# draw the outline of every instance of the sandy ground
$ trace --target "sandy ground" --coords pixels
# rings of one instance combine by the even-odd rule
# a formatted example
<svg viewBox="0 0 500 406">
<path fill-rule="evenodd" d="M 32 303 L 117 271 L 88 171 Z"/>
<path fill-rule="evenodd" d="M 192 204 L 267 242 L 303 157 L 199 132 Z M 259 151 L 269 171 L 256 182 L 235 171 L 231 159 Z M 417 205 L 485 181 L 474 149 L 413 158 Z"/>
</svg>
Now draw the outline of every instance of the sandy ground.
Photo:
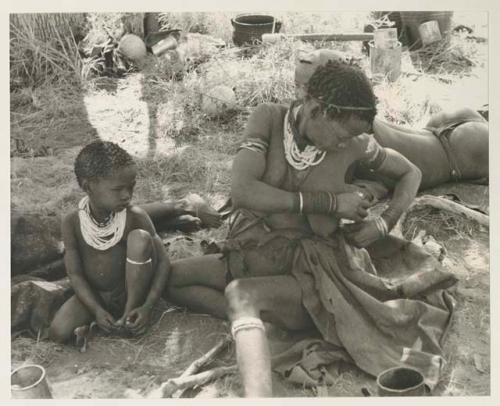
<svg viewBox="0 0 500 406">
<path fill-rule="evenodd" d="M 126 339 L 97 336 L 92 339 L 86 353 L 80 353 L 75 347 L 58 345 L 21 336 L 12 340 L 12 367 L 28 362 L 36 362 L 46 367 L 54 398 L 119 398 L 144 396 L 166 379 L 177 376 L 196 358 L 213 346 L 217 340 L 228 332 L 227 324 L 210 316 L 190 314 L 163 303 L 156 309 L 154 323 L 149 334 L 139 339 Z M 71 165 L 78 148 L 96 137 L 120 142 L 139 159 L 168 154 L 176 143 L 167 137 L 156 137 L 154 152 L 150 150 L 150 122 L 146 107 L 137 92 L 138 84 L 132 79 L 128 82 L 119 81 L 113 90 L 97 89 L 76 100 L 73 116 L 60 117 L 50 122 L 50 128 L 12 128 L 12 136 L 22 138 L 33 144 L 48 144 L 54 151 L 51 156 L 42 158 L 13 158 L 12 183 L 13 207 L 29 209 L 43 203 L 47 209 L 60 209 L 75 204 L 79 193 L 71 177 Z M 455 229 L 446 230 L 446 224 L 428 223 L 424 221 L 419 226 L 435 237 L 446 249 L 445 268 L 458 276 L 459 282 L 453 290 L 456 301 L 454 320 L 444 344 L 446 363 L 441 382 L 435 390 L 435 395 L 488 395 L 490 390 L 489 245 L 488 230 L 472 225 L 470 233 L 457 233 Z M 329 396 L 361 396 L 360 388 L 364 386 L 375 392 L 374 380 L 354 367 L 343 366 L 337 369 L 337 381 L 329 390 Z M 238 375 L 231 375 L 184 394 L 190 397 L 228 397 L 241 396 L 241 384 Z M 274 375 L 276 396 L 317 396 L 313 390 L 290 385 Z M 294 338 L 276 329 L 272 342 L 273 351 L 278 351 Z M 231 345 L 218 359 L 216 365 L 231 365 L 235 363 L 234 349 Z M 44 185 L 46 195 L 27 198 L 33 194 L 31 187 L 37 176 Z"/>
<path fill-rule="evenodd" d="M 54 398 L 135 398 L 145 396 L 167 379 L 179 376 L 190 363 L 207 351 L 223 336 L 228 333 L 227 323 L 209 316 L 187 313 L 179 309 L 171 308 L 162 303 L 156 310 L 153 326 L 148 334 L 138 339 L 115 338 L 98 335 L 91 339 L 86 353 L 80 353 L 76 347 L 58 345 L 25 337 L 19 337 L 12 341 L 12 368 L 28 361 L 39 363 L 45 367 Z M 444 344 L 446 362 L 442 379 L 433 394 L 449 396 L 490 395 L 490 342 L 488 244 L 487 234 L 483 231 L 471 238 L 451 238 L 443 242 L 447 250 L 445 266 L 456 274 L 460 280 L 453 293 L 457 303 L 453 322 Z M 354 367 L 343 365 L 336 369 L 336 383 L 328 389 L 329 396 L 361 396 L 360 388 L 367 387 L 374 393 L 376 389 L 372 378 Z M 242 396 L 241 382 L 237 375 L 230 375 L 195 390 L 186 392 L 185 397 L 229 397 Z M 317 396 L 313 390 L 290 385 L 274 373 L 274 388 L 276 396 Z M 272 332 L 271 348 L 274 354 L 280 352 L 297 338 L 275 328 Z M 234 348 L 231 344 L 209 368 L 233 365 L 235 361 Z"/>
</svg>

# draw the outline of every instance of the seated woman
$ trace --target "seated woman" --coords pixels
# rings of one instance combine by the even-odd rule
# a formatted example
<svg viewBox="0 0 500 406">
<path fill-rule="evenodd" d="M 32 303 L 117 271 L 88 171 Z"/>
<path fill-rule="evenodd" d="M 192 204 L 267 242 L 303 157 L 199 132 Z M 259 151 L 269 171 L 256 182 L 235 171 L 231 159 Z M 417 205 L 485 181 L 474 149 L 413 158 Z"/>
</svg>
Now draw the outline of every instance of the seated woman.
<svg viewBox="0 0 500 406">
<path fill-rule="evenodd" d="M 373 132 L 376 140 L 382 147 L 394 149 L 399 152 L 419 168 L 422 174 L 420 189 L 430 188 L 449 181 L 470 180 L 482 180 L 487 182 L 489 174 L 489 134 L 488 123 L 478 112 L 468 108 L 464 108 L 454 111 L 447 111 L 438 113 L 432 116 L 424 129 L 415 130 L 402 126 L 389 123 L 376 117 L 373 124 Z M 316 68 L 325 64 L 329 61 L 345 61 L 349 60 L 348 56 L 342 52 L 325 49 L 321 49 L 312 52 L 299 54 L 296 63 L 295 77 L 297 97 L 301 98 L 304 93 L 304 86 Z M 373 178 L 372 174 L 362 168 L 358 168 L 356 174 L 357 178 Z M 393 186 L 389 179 L 377 177 L 388 186 Z"/>
<path fill-rule="evenodd" d="M 316 327 L 327 343 L 345 349 L 361 369 L 375 375 L 382 370 L 401 362 L 402 356 L 417 353 L 419 361 L 431 370 L 439 357 L 436 346 L 449 320 L 449 309 L 438 304 L 431 306 L 423 301 L 409 298 L 432 290 L 435 279 L 415 280 L 409 284 L 402 280 L 394 284 L 378 276 L 367 252 L 364 248 L 386 236 L 416 195 L 421 178 L 419 169 L 396 151 L 382 148 L 370 134 L 376 111 L 376 101 L 371 85 L 362 70 L 354 65 L 332 62 L 318 68 L 309 80 L 306 100 L 291 105 L 265 104 L 258 106 L 249 119 L 245 132 L 245 139 L 234 160 L 232 178 L 232 195 L 233 208 L 228 239 L 221 244 L 222 253 L 174 261 L 165 297 L 194 310 L 230 319 L 246 396 L 270 396 L 272 392 L 269 348 L 262 320 L 274 322 L 292 331 Z M 345 182 L 347 169 L 356 162 L 396 181 L 393 198 L 380 217 L 368 217 L 370 202 L 358 188 Z M 356 224 L 340 226 L 343 218 Z M 421 317 L 425 318 L 424 328 L 419 328 Z"/>
</svg>

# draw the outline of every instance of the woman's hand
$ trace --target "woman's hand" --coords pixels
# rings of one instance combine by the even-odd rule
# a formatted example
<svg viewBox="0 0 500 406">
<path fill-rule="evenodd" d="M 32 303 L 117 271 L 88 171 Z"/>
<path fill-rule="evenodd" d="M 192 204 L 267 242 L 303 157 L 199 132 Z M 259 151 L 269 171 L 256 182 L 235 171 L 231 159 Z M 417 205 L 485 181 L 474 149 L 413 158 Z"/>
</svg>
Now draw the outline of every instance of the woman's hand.
<svg viewBox="0 0 500 406">
<path fill-rule="evenodd" d="M 336 217 L 346 219 L 352 220 L 356 222 L 362 221 L 368 214 L 367 210 L 371 205 L 369 201 L 366 197 L 363 192 L 358 191 L 356 192 L 340 193 L 336 195 L 337 200 Z"/>
<path fill-rule="evenodd" d="M 376 224 L 376 220 L 369 220 L 367 221 L 363 221 L 359 223 L 349 224 L 344 225 L 343 228 L 346 238 L 351 244 L 359 248 L 363 248 L 368 246 L 382 237 L 381 233 Z"/>
</svg>

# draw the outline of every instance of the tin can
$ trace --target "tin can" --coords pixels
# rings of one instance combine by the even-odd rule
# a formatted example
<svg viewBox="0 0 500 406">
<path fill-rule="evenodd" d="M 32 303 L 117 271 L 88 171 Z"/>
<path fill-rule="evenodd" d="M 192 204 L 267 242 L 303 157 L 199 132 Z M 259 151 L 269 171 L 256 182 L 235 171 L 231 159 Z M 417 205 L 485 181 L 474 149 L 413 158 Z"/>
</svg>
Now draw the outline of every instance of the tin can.
<svg viewBox="0 0 500 406">
<path fill-rule="evenodd" d="M 431 20 L 420 24 L 418 28 L 421 40 L 424 45 L 430 44 L 441 40 L 442 38 L 438 22 L 437 20 Z"/>
<path fill-rule="evenodd" d="M 397 42 L 396 48 L 380 48 L 375 46 L 374 41 L 369 41 L 370 53 L 370 64 L 373 77 L 379 77 L 386 78 L 391 82 L 397 81 L 401 73 L 401 67 L 402 49 L 401 42 Z"/>
<path fill-rule="evenodd" d="M 397 47 L 398 41 L 397 28 L 382 28 L 374 31 L 374 43 L 376 48 L 392 49 Z"/>
<path fill-rule="evenodd" d="M 24 365 L 11 372 L 11 397 L 17 399 L 46 399 L 53 398 L 46 377 L 46 370 L 40 365 L 33 364 L 31 365 Z"/>
<path fill-rule="evenodd" d="M 165 38 L 158 42 L 150 48 L 155 56 L 159 56 L 169 50 L 174 49 L 177 47 L 177 40 L 172 36 L 168 36 L 170 37 Z"/>
</svg>

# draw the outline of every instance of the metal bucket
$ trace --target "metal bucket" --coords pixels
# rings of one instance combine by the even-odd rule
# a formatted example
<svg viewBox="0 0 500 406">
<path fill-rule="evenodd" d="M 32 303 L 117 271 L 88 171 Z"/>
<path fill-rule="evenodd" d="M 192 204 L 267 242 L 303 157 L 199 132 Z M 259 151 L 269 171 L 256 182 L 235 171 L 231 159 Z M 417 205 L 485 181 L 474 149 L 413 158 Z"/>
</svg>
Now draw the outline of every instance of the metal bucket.
<svg viewBox="0 0 500 406">
<path fill-rule="evenodd" d="M 421 40 L 424 46 L 432 43 L 440 41 L 442 38 L 437 20 L 432 20 L 427 22 L 420 24 L 419 29 L 418 27 Z"/>
<path fill-rule="evenodd" d="M 46 378 L 46 374 L 45 370 L 42 366 L 33 364 L 34 365 L 24 365 L 11 372 L 11 397 L 17 399 L 41 399 L 52 398 L 51 392 Z"/>
<path fill-rule="evenodd" d="M 374 78 L 379 77 L 387 78 L 391 83 L 397 80 L 401 73 L 401 65 L 402 49 L 401 42 L 397 42 L 396 47 L 392 48 L 379 48 L 374 45 L 374 41 L 369 41 L 370 53 L 370 61 L 371 71 Z"/>
<path fill-rule="evenodd" d="M 234 28 L 233 35 L 233 41 L 235 45 L 240 46 L 248 44 L 251 44 L 262 41 L 262 34 L 269 33 L 278 33 L 281 27 L 281 22 L 277 21 L 275 17 L 268 15 L 242 14 L 230 20 Z"/>
<path fill-rule="evenodd" d="M 434 20 L 438 23 L 440 33 L 443 38 L 449 37 L 451 25 L 451 19 L 453 15 L 453 11 L 406 11 L 401 13 L 401 19 L 406 30 L 407 36 L 409 40 L 409 46 L 411 50 L 419 49 L 422 45 L 419 29 L 420 25 L 426 22 Z"/>
<path fill-rule="evenodd" d="M 404 367 L 395 367 L 382 372 L 377 376 L 378 396 L 424 396 L 426 392 L 423 375 L 418 371 L 412 368 Z"/>
<path fill-rule="evenodd" d="M 397 28 L 382 28 L 374 31 L 373 36 L 374 34 L 374 46 L 378 48 L 382 48 L 389 49 L 397 47 L 398 40 L 397 33 Z"/>
</svg>

